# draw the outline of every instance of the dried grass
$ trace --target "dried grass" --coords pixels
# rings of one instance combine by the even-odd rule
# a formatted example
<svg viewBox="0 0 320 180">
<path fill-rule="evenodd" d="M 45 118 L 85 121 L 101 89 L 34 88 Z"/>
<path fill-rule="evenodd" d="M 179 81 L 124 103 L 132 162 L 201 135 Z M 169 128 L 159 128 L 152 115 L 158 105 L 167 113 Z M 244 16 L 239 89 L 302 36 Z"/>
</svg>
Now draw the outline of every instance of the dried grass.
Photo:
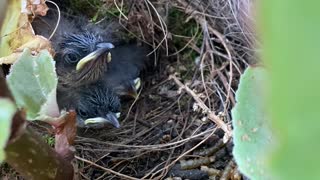
<svg viewBox="0 0 320 180">
<path fill-rule="evenodd" d="M 240 75 L 248 65 L 258 61 L 255 55 L 257 40 L 254 31 L 254 23 L 251 11 L 253 4 L 251 0 L 144 0 L 137 1 L 111 0 L 102 0 L 105 9 L 115 9 L 119 12 L 118 21 L 132 36 L 154 47 L 155 59 L 156 68 L 144 76 L 144 82 L 138 98 L 124 107 L 127 111 L 122 114 L 121 129 L 88 130 L 81 133 L 76 139 L 75 147 L 77 151 L 75 165 L 77 167 L 78 179 L 162 179 L 170 177 L 180 177 L 184 179 L 209 179 L 208 168 L 213 172 L 209 177 L 224 179 L 237 179 L 241 178 L 232 159 L 231 117 L 230 112 L 235 103 L 234 93 L 237 88 Z M 173 30 L 179 25 L 191 25 L 190 34 Z M 180 19 L 172 20 L 172 12 L 178 14 Z M 47 132 L 46 127 L 36 124 L 37 128 Z M 181 162 L 189 162 L 186 167 Z"/>
<path fill-rule="evenodd" d="M 156 64 L 158 70 L 151 76 L 145 77 L 145 82 L 141 94 L 124 117 L 121 129 L 106 129 L 98 133 L 93 131 L 86 132 L 84 136 L 77 138 L 76 145 L 78 152 L 77 160 L 79 166 L 80 177 L 84 179 L 161 179 L 165 177 L 178 175 L 183 178 L 207 178 L 206 173 L 196 166 L 193 170 L 181 170 L 179 164 L 180 160 L 186 159 L 195 161 L 200 158 L 215 156 L 215 161 L 209 164 L 202 164 L 222 172 L 215 177 L 229 178 L 238 174 L 233 164 L 231 152 L 232 143 L 226 134 L 231 133 L 230 120 L 231 122 L 230 111 L 235 103 L 234 93 L 237 87 L 239 76 L 248 65 L 257 62 L 255 51 L 256 39 L 253 26 L 253 20 L 250 10 L 254 4 L 249 0 L 175 0 L 171 1 L 161 0 L 125 1 L 105 1 L 105 6 L 110 8 L 115 6 L 121 12 L 119 16 L 119 23 L 137 38 L 153 46 L 157 59 Z M 197 32 L 190 36 L 171 32 L 172 23 L 168 20 L 171 9 L 183 13 L 185 23 L 192 21 L 196 22 Z M 187 56 L 189 51 L 196 52 L 197 60 Z M 179 39 L 184 45 L 179 47 L 174 43 L 174 39 Z M 186 63 L 192 64 L 191 68 L 185 68 Z M 198 176 L 195 177 L 187 173 L 191 171 Z M 129 9 L 128 14 L 124 13 L 123 9 Z"/>
</svg>

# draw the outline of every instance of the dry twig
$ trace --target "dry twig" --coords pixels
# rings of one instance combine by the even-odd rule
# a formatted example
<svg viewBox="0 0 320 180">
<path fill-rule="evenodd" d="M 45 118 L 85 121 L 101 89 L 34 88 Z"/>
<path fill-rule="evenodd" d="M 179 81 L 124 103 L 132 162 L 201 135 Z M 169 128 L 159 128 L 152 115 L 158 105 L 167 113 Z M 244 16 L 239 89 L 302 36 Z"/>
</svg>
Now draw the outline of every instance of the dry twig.
<svg viewBox="0 0 320 180">
<path fill-rule="evenodd" d="M 93 162 L 86 159 L 82 158 L 78 156 L 75 156 L 75 158 L 79 160 L 90 164 L 105 171 L 109 173 L 114 174 L 121 177 L 132 180 L 138 180 L 140 179 L 136 178 L 129 176 L 123 174 L 112 170 L 101 166 Z"/>
<path fill-rule="evenodd" d="M 216 116 L 214 112 L 209 109 L 205 104 L 194 91 L 193 91 L 187 86 L 182 83 L 175 75 L 171 75 L 169 78 L 169 79 L 173 79 L 176 84 L 181 88 L 186 90 L 187 93 L 193 97 L 193 98 L 198 104 L 202 109 L 204 112 L 208 114 L 208 118 L 217 124 L 217 126 L 221 128 L 225 133 L 224 142 L 226 143 L 232 135 L 232 131 L 230 127 L 231 126 L 229 126 L 217 116 Z"/>
</svg>

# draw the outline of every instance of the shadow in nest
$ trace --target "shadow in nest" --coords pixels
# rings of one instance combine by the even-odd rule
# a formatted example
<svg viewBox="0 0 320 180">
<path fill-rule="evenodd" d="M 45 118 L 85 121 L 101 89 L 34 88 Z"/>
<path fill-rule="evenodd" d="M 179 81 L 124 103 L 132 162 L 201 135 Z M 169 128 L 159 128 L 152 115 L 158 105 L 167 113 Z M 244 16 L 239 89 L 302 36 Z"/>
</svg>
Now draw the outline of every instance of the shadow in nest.
<svg viewBox="0 0 320 180">
<path fill-rule="evenodd" d="M 141 90 L 137 99 L 124 102 L 120 119 L 121 128 L 117 129 L 111 127 L 97 130 L 84 130 L 76 137 L 76 156 L 79 179 L 162 179 L 172 177 L 178 177 L 184 179 L 207 179 L 211 178 L 232 179 L 242 179 L 232 158 L 232 138 L 226 136 L 227 131 L 231 130 L 231 118 L 230 112 L 235 103 L 234 95 L 240 75 L 248 65 L 257 62 L 254 49 L 257 40 L 254 35 L 250 13 L 251 1 L 229 0 L 207 0 L 203 1 L 179 0 L 170 1 L 164 0 L 122 1 L 104 1 L 70 0 L 64 8 L 69 12 L 67 7 L 73 8 L 73 12 L 82 14 L 86 12 L 91 21 L 98 23 L 110 18 L 118 22 L 128 37 L 152 45 L 156 54 L 154 65 L 155 69 L 144 72 Z M 217 127 L 225 126 L 225 129 Z"/>
</svg>

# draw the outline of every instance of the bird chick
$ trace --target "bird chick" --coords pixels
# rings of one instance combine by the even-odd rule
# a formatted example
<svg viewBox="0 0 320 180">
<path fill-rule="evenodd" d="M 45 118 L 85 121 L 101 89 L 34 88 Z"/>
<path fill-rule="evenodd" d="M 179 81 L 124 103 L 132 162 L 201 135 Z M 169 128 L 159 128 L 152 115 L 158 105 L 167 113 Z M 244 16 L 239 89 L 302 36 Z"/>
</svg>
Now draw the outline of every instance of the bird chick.
<svg viewBox="0 0 320 180">
<path fill-rule="evenodd" d="M 55 57 L 56 61 L 56 66 L 57 72 L 59 76 L 59 85 L 61 89 L 65 89 L 74 88 L 82 85 L 89 84 L 101 79 L 107 69 L 107 64 L 111 61 L 111 57 L 110 50 L 115 47 L 112 43 L 104 42 L 100 36 L 86 31 L 87 32 L 75 34 L 71 33 L 64 33 L 61 38 L 57 45 L 57 53 Z"/>
<path fill-rule="evenodd" d="M 149 47 L 143 46 L 139 46 L 135 44 L 127 44 L 123 45 L 119 45 L 110 51 L 112 55 L 112 59 L 108 66 L 102 79 L 103 83 L 106 84 L 114 90 L 117 95 L 131 97 L 135 98 L 137 95 L 137 91 L 141 84 L 139 76 L 140 76 L 142 70 L 145 69 L 148 59 L 147 55 L 150 51 Z"/>
<path fill-rule="evenodd" d="M 103 42 L 101 36 L 86 31 L 86 32 L 75 34 L 64 33 L 58 42 L 57 53 L 55 57 L 56 61 L 56 67 L 59 79 L 57 94 L 58 105 L 62 109 L 74 109 L 77 114 L 77 126 L 81 128 L 102 128 L 109 124 L 110 124 L 117 128 L 121 127 L 115 114 L 120 112 L 120 101 L 112 89 L 107 87 L 106 84 L 98 83 L 98 80 L 103 79 L 108 64 L 111 60 L 110 50 L 115 47 L 111 43 Z"/>
<path fill-rule="evenodd" d="M 140 47 L 135 44 L 126 44 L 111 35 L 118 31 L 113 28 L 102 28 L 99 26 L 93 26 L 78 20 L 72 21 L 68 18 L 62 18 L 61 24 L 55 36 L 52 40 L 56 53 L 55 57 L 57 74 L 59 79 L 58 83 L 57 96 L 58 105 L 61 110 L 65 110 L 74 109 L 77 113 L 77 123 L 78 127 L 91 128 L 102 128 L 109 124 L 119 128 L 118 116 L 121 109 L 120 100 L 121 96 L 136 96 L 136 91 L 140 83 L 139 78 L 140 73 L 143 69 L 147 60 L 147 56 L 149 49 L 145 47 Z M 44 30 L 43 23 L 39 22 L 34 23 L 35 31 L 39 34 Z M 53 24 L 55 18 L 49 17 L 45 18 L 46 24 Z"/>
<path fill-rule="evenodd" d="M 102 128 L 109 124 L 113 125 L 114 127 L 119 128 L 120 126 L 118 119 L 120 115 L 120 110 L 121 106 L 120 103 L 120 99 L 116 96 L 112 90 L 103 85 L 92 84 L 84 88 L 80 88 L 78 95 L 80 97 L 74 98 L 78 101 L 75 104 L 75 109 L 78 116 L 77 123 L 78 127 L 97 128 Z"/>
<path fill-rule="evenodd" d="M 72 109 L 76 111 L 77 115 L 77 126 L 80 128 L 102 128 L 110 124 L 118 129 L 120 126 L 118 119 L 120 115 L 121 105 L 119 97 L 115 94 L 113 90 L 109 88 L 104 84 L 97 84 L 93 83 L 95 84 L 91 84 L 80 86 L 69 93 L 67 92 L 62 92 L 58 90 L 58 104 L 61 109 L 65 109 L 67 110 Z"/>
<path fill-rule="evenodd" d="M 132 44 L 126 44 L 113 47 L 111 43 L 103 42 L 101 38 L 96 38 L 94 34 L 86 31 L 85 34 L 78 33 L 78 34 L 65 35 L 65 39 L 61 41 L 56 58 L 57 62 L 56 66 L 59 76 L 59 83 L 57 96 L 59 106 L 68 109 L 75 109 L 78 116 L 78 127 L 96 128 L 103 127 L 110 123 L 115 127 L 119 127 L 119 123 L 115 114 L 120 112 L 120 97 L 127 96 L 136 97 L 137 91 L 141 82 L 139 76 L 141 71 L 144 67 L 147 60 L 147 48 Z M 65 95 L 70 94 L 70 97 Z M 79 101 L 73 102 L 78 99 Z"/>
</svg>

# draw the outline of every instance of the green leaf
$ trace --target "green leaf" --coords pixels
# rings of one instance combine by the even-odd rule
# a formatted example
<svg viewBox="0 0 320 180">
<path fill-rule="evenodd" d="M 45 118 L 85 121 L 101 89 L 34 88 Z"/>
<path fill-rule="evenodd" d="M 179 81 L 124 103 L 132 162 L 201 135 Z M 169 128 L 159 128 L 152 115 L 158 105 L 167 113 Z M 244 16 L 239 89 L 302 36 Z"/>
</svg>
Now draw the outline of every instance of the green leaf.
<svg viewBox="0 0 320 180">
<path fill-rule="evenodd" d="M 251 179 L 257 179 L 261 180 L 266 179 L 272 179 L 267 169 L 266 155 L 267 155 L 274 140 L 272 136 L 270 125 L 270 119 L 266 111 L 265 92 L 267 85 L 267 71 L 261 67 L 249 67 L 241 77 L 239 87 L 236 93 L 237 104 L 232 111 L 233 120 L 232 121 L 234 129 L 233 134 L 234 145 L 233 154 L 241 172 L 243 173 Z"/>
<path fill-rule="evenodd" d="M 7 143 L 10 133 L 12 119 L 16 111 L 16 108 L 13 102 L 10 100 L 6 98 L 0 98 L 0 125 L 1 129 L 0 134 L 0 163 L 4 160 L 5 156 L 4 151 L 4 149 Z"/>
<path fill-rule="evenodd" d="M 29 49 L 25 49 L 21 57 L 15 62 L 11 68 L 10 74 L 7 77 L 7 81 L 10 89 L 14 97 L 19 108 L 24 108 L 27 112 L 27 120 L 45 120 L 49 117 L 59 117 L 59 112 L 56 100 L 57 76 L 55 70 L 55 63 L 50 55 L 47 50 L 43 50 L 35 56 L 31 55 L 31 51 Z"/>
<path fill-rule="evenodd" d="M 284 180 L 299 179 L 316 180 L 320 179 L 320 174 L 319 167 L 320 157 L 318 153 L 320 152 L 320 112 L 319 108 L 320 96 L 320 78 L 319 74 L 320 60 L 319 52 L 320 48 L 320 25 L 319 21 L 320 13 L 320 1 L 303 1 L 281 0 L 265 0 L 260 3 L 261 9 L 257 10 L 260 14 L 260 32 L 262 41 L 263 59 L 270 72 L 270 95 L 268 98 L 272 120 L 272 124 L 279 142 L 277 148 L 272 155 L 270 162 L 272 170 L 278 179 Z"/>
</svg>

